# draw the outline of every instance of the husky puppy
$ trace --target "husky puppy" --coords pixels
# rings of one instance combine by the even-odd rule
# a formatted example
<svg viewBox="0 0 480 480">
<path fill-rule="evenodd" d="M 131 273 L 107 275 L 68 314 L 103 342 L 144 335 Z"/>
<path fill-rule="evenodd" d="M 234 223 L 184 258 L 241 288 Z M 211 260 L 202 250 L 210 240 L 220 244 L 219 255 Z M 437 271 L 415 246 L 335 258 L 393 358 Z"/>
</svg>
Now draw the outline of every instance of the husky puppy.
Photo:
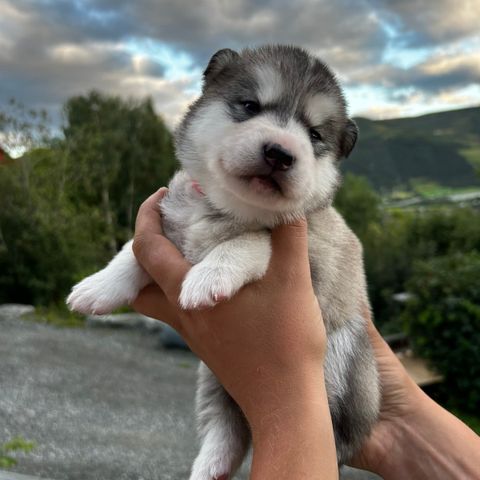
<svg viewBox="0 0 480 480">
<path fill-rule="evenodd" d="M 360 243 L 331 204 L 339 181 L 338 160 L 348 155 L 356 142 L 357 126 L 347 117 L 345 101 L 336 79 L 325 64 L 302 49 L 288 46 L 267 46 L 240 52 L 224 49 L 214 55 L 205 71 L 202 95 L 190 108 L 176 133 L 176 151 L 183 168 L 171 181 L 168 194 L 161 203 L 164 233 L 194 265 L 184 280 L 179 301 L 183 309 L 206 308 L 232 296 L 245 284 L 265 275 L 271 253 L 270 228 L 306 215 L 309 228 L 309 253 L 313 285 L 323 312 L 328 339 L 325 367 L 325 378 L 335 435 L 339 464 L 349 461 L 377 419 L 379 407 L 379 386 L 375 361 L 370 346 L 362 313 L 368 304 Z M 196 403 L 201 448 L 192 468 L 191 480 L 212 480 L 226 474 L 232 475 L 241 463 L 249 444 L 249 429 L 238 407 L 204 364 L 200 364 Z M 151 280 L 135 259 L 129 242 L 105 268 L 77 284 L 66 301 L 71 309 L 85 313 L 105 313 L 132 301 Z"/>
</svg>

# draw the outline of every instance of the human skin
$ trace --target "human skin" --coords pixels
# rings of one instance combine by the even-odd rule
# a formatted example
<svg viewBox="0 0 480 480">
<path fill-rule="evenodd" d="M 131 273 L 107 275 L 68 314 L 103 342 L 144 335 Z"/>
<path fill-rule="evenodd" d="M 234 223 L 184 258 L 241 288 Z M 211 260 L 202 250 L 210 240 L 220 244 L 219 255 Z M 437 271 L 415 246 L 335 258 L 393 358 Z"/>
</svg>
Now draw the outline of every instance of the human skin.
<svg viewBox="0 0 480 480">
<path fill-rule="evenodd" d="M 323 365 L 326 348 L 326 335 L 320 308 L 312 288 L 308 258 L 308 241 L 306 220 L 279 227 L 272 232 L 272 256 L 267 273 L 262 280 L 247 285 L 230 300 L 208 309 L 186 311 L 178 308 L 178 299 L 183 279 L 191 266 L 171 242 L 162 235 L 158 204 L 165 192 L 163 188 L 143 203 L 138 214 L 133 248 L 137 259 L 156 283 L 146 287 L 133 304 L 134 308 L 147 315 L 165 320 L 181 334 L 192 350 L 207 364 L 242 410 L 251 428 L 253 447 L 252 479 L 272 480 L 293 479 L 338 479 L 338 470 L 333 431 L 325 387 Z"/>
<path fill-rule="evenodd" d="M 134 303 L 136 310 L 154 318 L 162 318 L 179 331 L 193 350 L 211 369 L 243 410 L 252 428 L 254 452 L 251 479 L 336 478 L 338 474 L 332 429 L 323 376 L 323 362 L 326 345 L 325 331 L 319 306 L 313 292 L 308 263 L 307 231 L 305 222 L 279 227 L 272 232 L 273 254 L 267 274 L 262 280 L 246 286 L 232 299 L 208 310 L 184 312 L 177 307 L 181 283 L 190 266 L 176 248 L 162 234 L 157 203 L 167 190 L 161 189 L 143 204 L 138 214 L 134 250 L 138 260 L 157 283 L 144 289 Z M 376 357 L 382 389 L 382 399 L 379 421 L 352 462 L 354 466 L 377 473 L 387 480 L 405 480 L 436 479 L 449 480 L 480 479 L 480 438 L 464 424 L 429 398 L 413 381 L 371 322 L 369 307 L 365 305 L 364 313 L 372 346 Z"/>
<path fill-rule="evenodd" d="M 387 480 L 419 480 L 430 479 L 453 480 L 480 480 L 480 437 L 462 422 L 431 399 L 415 384 L 398 359 L 376 329 L 371 320 L 369 310 L 366 306 L 364 314 L 368 321 L 368 332 L 377 362 L 381 384 L 382 395 L 381 408 L 379 420 L 358 454 L 353 460 L 354 466 L 375 472 Z"/>
</svg>

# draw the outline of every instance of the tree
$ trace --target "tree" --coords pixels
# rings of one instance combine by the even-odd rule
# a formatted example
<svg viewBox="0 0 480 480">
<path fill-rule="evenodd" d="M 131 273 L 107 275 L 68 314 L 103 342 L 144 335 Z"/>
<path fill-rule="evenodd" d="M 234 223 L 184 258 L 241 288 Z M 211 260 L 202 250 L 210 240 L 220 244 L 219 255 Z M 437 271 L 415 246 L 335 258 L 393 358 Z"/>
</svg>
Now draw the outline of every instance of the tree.
<svg viewBox="0 0 480 480">
<path fill-rule="evenodd" d="M 0 138 L 8 139 L 8 150 L 24 155 L 0 166 L 0 301 L 26 302 L 46 305 L 53 302 L 62 302 L 72 285 L 82 277 L 103 266 L 111 257 L 118 245 L 126 241 L 132 233 L 135 214 L 140 203 L 160 186 L 166 184 L 176 167 L 172 137 L 160 118 L 156 116 L 150 101 L 127 101 L 93 92 L 87 96 L 74 98 L 68 101 L 65 108 L 66 117 L 65 138 L 54 138 L 44 116 L 38 112 L 28 111 L 14 101 L 0 116 Z"/>
<path fill-rule="evenodd" d="M 94 91 L 87 95 L 72 98 L 65 104 L 66 125 L 64 129 L 66 151 L 68 156 L 69 176 L 69 191 L 73 200 L 95 208 L 99 205 L 103 214 L 107 242 L 111 253 L 115 253 L 119 244 L 123 243 L 132 235 L 136 210 L 142 201 L 160 186 L 166 184 L 177 167 L 174 154 L 172 137 L 160 117 L 156 116 L 150 99 L 139 102 L 122 100 L 118 97 L 110 97 Z"/>
<path fill-rule="evenodd" d="M 363 239 L 371 225 L 379 222 L 381 217 L 381 200 L 379 196 L 373 189 L 366 178 L 347 173 L 344 178 L 343 183 L 336 196 L 335 201 L 335 206 L 344 217 L 347 223 L 358 236 Z"/>
<path fill-rule="evenodd" d="M 45 110 L 40 110 L 30 109 L 12 97 L 0 112 L 0 128 L 2 148 L 13 154 L 19 155 L 39 145 L 44 145 L 49 142 L 51 135 L 50 126 L 50 121 Z"/>
<path fill-rule="evenodd" d="M 464 254 L 459 252 L 417 263 L 412 276 L 408 283 L 408 288 L 412 295 L 412 300 L 408 303 L 405 315 L 406 326 L 417 352 L 432 363 L 444 377 L 443 389 L 451 406 L 476 414 L 480 400 L 480 286 L 478 282 L 480 275 L 480 254 L 476 252 Z"/>
<path fill-rule="evenodd" d="M 344 216 L 347 222 L 359 237 L 363 244 L 365 265 L 370 297 L 377 322 L 385 331 L 397 331 L 403 327 L 400 318 L 404 306 L 394 301 L 393 294 L 405 291 L 407 282 L 413 274 L 415 262 L 458 252 L 467 253 L 480 250 L 480 211 L 469 208 L 452 207 L 420 210 L 389 210 L 381 207 L 380 199 L 364 179 L 347 174 L 343 185 L 338 193 L 335 205 Z"/>
<path fill-rule="evenodd" d="M 86 216 L 77 215 L 72 206 L 60 193 L 61 170 L 56 167 L 60 162 L 61 151 L 47 148 L 33 150 L 11 164 L 0 167 L 0 228 L 2 240 L 0 244 L 0 302 L 7 301 L 48 304 L 54 301 L 62 300 L 68 288 L 74 281 L 76 272 L 86 260 L 91 264 L 95 258 L 90 258 L 92 250 L 87 247 L 82 250 L 78 247 L 80 242 L 88 245 L 88 235 L 96 221 L 94 215 Z M 25 181 L 24 170 L 28 170 L 31 177 L 29 181 Z M 73 256 L 72 251 L 77 248 L 82 255 Z"/>
</svg>

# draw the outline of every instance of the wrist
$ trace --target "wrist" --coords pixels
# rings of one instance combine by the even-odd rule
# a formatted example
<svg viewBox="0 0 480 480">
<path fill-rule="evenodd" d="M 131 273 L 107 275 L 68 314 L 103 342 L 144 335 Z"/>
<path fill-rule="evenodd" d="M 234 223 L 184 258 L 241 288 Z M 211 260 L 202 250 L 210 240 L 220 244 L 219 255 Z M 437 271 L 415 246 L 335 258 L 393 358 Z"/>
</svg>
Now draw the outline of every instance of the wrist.
<svg viewBox="0 0 480 480">
<path fill-rule="evenodd" d="M 251 480 L 261 479 L 290 480 L 304 478 L 317 479 L 338 479 L 338 470 L 333 429 L 323 377 L 323 368 L 321 373 L 308 384 L 303 383 L 295 385 L 296 392 L 287 391 L 287 397 L 267 402 L 271 409 L 258 408 L 249 420 L 252 432 L 253 458 Z"/>
<path fill-rule="evenodd" d="M 383 461 L 378 464 L 375 472 L 388 480 L 403 480 L 407 475 L 410 480 L 421 480 L 425 478 L 441 478 L 447 480 L 462 480 L 466 478 L 475 478 L 480 457 L 480 441 L 478 436 L 459 420 L 434 401 L 419 388 L 415 396 L 415 409 L 409 414 L 392 422 L 391 435 L 389 441 L 390 449 L 383 457 Z"/>
<path fill-rule="evenodd" d="M 406 415 L 393 419 L 389 424 L 388 434 L 384 446 L 384 450 L 374 472 L 387 480 L 403 480 L 406 474 L 412 480 L 432 478 L 432 472 L 437 470 L 431 464 L 439 461 L 439 452 L 433 447 L 429 423 L 437 421 L 431 416 L 432 402 L 419 388 L 415 398 L 415 410 Z"/>
<path fill-rule="evenodd" d="M 423 410 L 423 404 L 428 398 L 418 386 L 408 377 L 402 384 L 402 388 L 395 395 L 398 403 L 389 405 L 389 410 L 380 413 L 379 418 L 364 446 L 355 459 L 354 466 L 371 471 L 385 478 L 392 479 L 392 473 L 400 469 L 404 461 L 403 457 L 410 447 L 411 441 L 408 434 L 410 425 L 416 426 L 416 418 L 420 409 Z"/>
<path fill-rule="evenodd" d="M 256 378 L 253 385 L 249 385 L 248 389 L 243 396 L 244 400 L 241 405 L 243 411 L 250 425 L 253 434 L 262 434 L 263 430 L 272 418 L 283 418 L 287 415 L 294 416 L 301 416 L 302 409 L 308 409 L 313 405 L 323 402 L 326 397 L 323 364 L 316 361 L 314 365 L 308 366 L 304 364 L 299 368 L 282 368 L 281 371 L 258 367 L 255 373 Z"/>
</svg>

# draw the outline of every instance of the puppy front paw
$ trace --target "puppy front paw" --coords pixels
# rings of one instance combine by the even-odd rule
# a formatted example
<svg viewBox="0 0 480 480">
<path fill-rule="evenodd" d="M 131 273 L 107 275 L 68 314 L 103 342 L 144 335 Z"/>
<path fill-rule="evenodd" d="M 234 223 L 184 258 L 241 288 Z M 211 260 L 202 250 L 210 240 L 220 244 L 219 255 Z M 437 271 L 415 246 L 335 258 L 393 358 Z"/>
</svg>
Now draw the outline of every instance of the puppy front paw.
<svg viewBox="0 0 480 480">
<path fill-rule="evenodd" d="M 184 279 L 179 300 L 180 306 L 184 309 L 199 309 L 211 307 L 222 301 L 229 299 L 243 286 L 243 282 L 235 279 L 233 272 L 228 269 L 219 267 L 213 267 L 200 263 L 192 267 L 192 268 Z"/>
<path fill-rule="evenodd" d="M 239 443 L 227 437 L 225 438 L 219 437 L 219 441 L 223 441 L 223 443 L 218 445 L 212 444 L 203 444 L 202 447 L 193 464 L 189 480 L 229 480 L 231 474 L 233 474 L 237 467 L 241 462 L 243 455 L 243 450 L 235 444 Z"/>
<path fill-rule="evenodd" d="M 118 308 L 129 303 L 135 298 L 130 284 L 126 284 L 124 281 L 111 278 L 104 270 L 102 270 L 86 278 L 74 286 L 70 294 L 67 298 L 66 303 L 70 309 L 83 314 L 94 314 L 99 315 L 109 313 Z"/>
</svg>

